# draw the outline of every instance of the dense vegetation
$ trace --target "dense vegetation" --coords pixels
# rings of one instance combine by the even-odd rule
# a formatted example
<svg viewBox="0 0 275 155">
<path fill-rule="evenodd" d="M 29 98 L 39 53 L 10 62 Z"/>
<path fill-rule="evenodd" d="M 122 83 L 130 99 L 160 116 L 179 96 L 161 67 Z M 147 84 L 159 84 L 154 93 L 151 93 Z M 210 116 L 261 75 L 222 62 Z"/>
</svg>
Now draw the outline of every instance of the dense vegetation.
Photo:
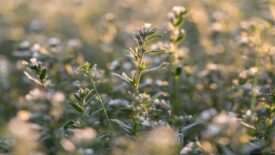
<svg viewBox="0 0 275 155">
<path fill-rule="evenodd" d="M 0 2 L 0 135 L 0 154 L 79 154 L 88 155 L 99 154 L 130 155 L 219 154 L 226 155 L 275 154 L 275 20 L 275 3 L 270 0 L 204 0 L 194 1 L 132 0 L 118 1 L 100 0 L 51 1 L 35 0 L 21 1 L 6 0 Z"/>
</svg>

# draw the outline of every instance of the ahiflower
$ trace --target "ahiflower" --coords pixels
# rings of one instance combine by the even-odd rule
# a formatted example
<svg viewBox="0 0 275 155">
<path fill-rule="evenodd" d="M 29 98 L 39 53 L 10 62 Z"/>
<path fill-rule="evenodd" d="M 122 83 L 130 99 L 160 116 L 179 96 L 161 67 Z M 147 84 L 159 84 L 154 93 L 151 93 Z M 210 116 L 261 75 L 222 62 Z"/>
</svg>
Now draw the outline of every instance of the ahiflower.
<svg viewBox="0 0 275 155">
<path fill-rule="evenodd" d="M 149 23 L 144 23 L 144 27 L 147 29 L 149 29 L 151 26 L 151 24 Z"/>
<path fill-rule="evenodd" d="M 35 58 L 31 58 L 30 61 L 33 65 L 37 65 L 37 59 Z"/>
<path fill-rule="evenodd" d="M 174 13 L 175 11 L 176 15 L 180 15 L 182 13 L 186 11 L 186 8 L 185 8 L 181 6 L 174 6 L 172 9 Z"/>
</svg>

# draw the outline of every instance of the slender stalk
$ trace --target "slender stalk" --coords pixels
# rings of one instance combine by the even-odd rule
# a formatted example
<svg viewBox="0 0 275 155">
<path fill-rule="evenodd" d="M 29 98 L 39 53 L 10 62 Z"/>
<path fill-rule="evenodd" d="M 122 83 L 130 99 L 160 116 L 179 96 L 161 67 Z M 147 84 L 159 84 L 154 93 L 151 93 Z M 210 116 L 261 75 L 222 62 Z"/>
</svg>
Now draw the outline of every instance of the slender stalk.
<svg viewBox="0 0 275 155">
<path fill-rule="evenodd" d="M 177 113 L 178 110 L 179 112 L 178 96 L 179 89 L 180 79 L 179 75 L 177 75 L 176 70 L 179 65 L 179 59 L 178 48 L 178 44 L 175 42 L 172 43 L 173 57 L 173 65 L 172 63 L 173 67 L 172 66 L 173 70 L 173 84 L 172 97 L 171 102 L 172 100 L 172 109 L 173 113 Z"/>
<path fill-rule="evenodd" d="M 256 106 L 256 96 L 255 89 L 258 84 L 259 74 L 257 73 L 255 73 L 255 76 L 253 80 L 252 96 L 251 101 L 251 110 L 254 111 Z M 259 66 L 259 59 L 257 55 L 256 58 L 257 56 L 256 60 L 256 67 L 259 68 L 257 66 Z"/>
<path fill-rule="evenodd" d="M 140 83 L 141 75 L 143 68 L 142 70 L 143 57 L 144 53 L 140 53 L 142 54 L 140 55 L 137 68 L 137 72 L 136 72 L 134 77 L 135 79 L 135 87 L 134 85 L 135 89 L 136 94 L 140 93 L 139 92 L 139 87 Z"/>
<path fill-rule="evenodd" d="M 97 86 L 96 88 L 95 84 L 93 80 L 93 78 L 89 73 L 89 79 L 92 84 L 93 88 L 94 89 L 100 103 L 102 107 L 104 113 L 107 120 L 108 127 L 111 134 L 112 134 L 112 130 L 111 123 L 107 110 L 103 102 L 103 100 L 97 89 Z"/>
<path fill-rule="evenodd" d="M 257 96 L 255 92 L 255 89 L 258 84 L 259 75 L 257 70 L 257 72 L 256 71 L 255 76 L 253 80 L 252 94 L 250 95 L 252 95 L 251 100 L 251 110 L 254 111 L 256 107 L 256 96 Z M 256 50 L 255 65 L 256 68 L 259 69 L 260 61 L 260 53 L 259 55 L 261 43 L 260 37 L 259 35 L 261 34 L 256 34 L 257 40 L 256 46 Z"/>
<path fill-rule="evenodd" d="M 133 115 L 132 114 L 131 118 L 133 122 L 132 130 L 135 135 L 138 131 L 140 126 L 140 115 L 144 115 L 140 113 L 140 109 L 145 110 L 141 108 L 143 103 L 138 99 L 139 93 L 140 95 L 140 90 L 139 90 L 141 78 L 144 72 L 142 71 L 146 70 L 146 64 L 145 66 L 144 56 L 146 53 L 150 54 L 150 51 L 147 51 L 150 44 L 150 40 L 154 39 L 152 38 L 157 38 L 157 34 L 156 36 L 155 33 L 157 29 L 155 28 L 151 28 L 151 24 L 147 23 L 145 23 L 143 27 L 139 28 L 138 29 L 133 35 L 135 41 L 136 41 L 137 45 L 134 49 L 130 48 L 129 52 L 131 56 L 133 56 L 132 62 L 135 66 L 134 75 L 132 75 L 130 82 L 126 82 L 130 85 L 132 93 Z M 128 76 L 127 79 L 129 79 Z"/>
<path fill-rule="evenodd" d="M 176 6 L 171 10 L 173 11 L 169 12 L 168 17 L 170 21 L 168 25 L 169 30 L 170 34 L 170 39 L 171 43 L 170 45 L 170 49 L 172 53 L 171 59 L 172 63 L 171 68 L 172 72 L 171 76 L 174 76 L 170 78 L 172 84 L 171 97 L 170 99 L 172 103 L 172 112 L 173 114 L 177 114 L 181 111 L 179 102 L 178 97 L 180 87 L 180 76 L 181 72 L 180 68 L 177 68 L 182 64 L 179 59 L 180 55 L 179 50 L 179 45 L 184 39 L 186 34 L 185 33 L 184 29 L 181 28 L 182 25 L 188 12 L 184 7 Z"/>
<path fill-rule="evenodd" d="M 143 68 L 142 67 L 144 52 L 143 53 L 144 49 L 138 58 L 137 70 L 134 76 L 134 79 L 135 83 L 134 84 L 135 94 L 134 101 L 136 97 L 139 93 L 139 88 L 141 76 Z M 135 114 L 133 117 L 134 126 L 133 127 L 134 134 L 136 134 L 138 130 L 139 126 L 138 114 Z M 136 111 L 138 105 L 137 104 L 136 102 L 134 105 L 135 110 L 133 111 Z"/>
<path fill-rule="evenodd" d="M 172 100 L 173 110 L 172 108 L 173 112 L 179 111 L 178 110 L 179 105 L 178 102 L 178 96 L 179 88 L 180 80 L 179 76 L 174 76 L 173 79 L 173 89 Z"/>
</svg>

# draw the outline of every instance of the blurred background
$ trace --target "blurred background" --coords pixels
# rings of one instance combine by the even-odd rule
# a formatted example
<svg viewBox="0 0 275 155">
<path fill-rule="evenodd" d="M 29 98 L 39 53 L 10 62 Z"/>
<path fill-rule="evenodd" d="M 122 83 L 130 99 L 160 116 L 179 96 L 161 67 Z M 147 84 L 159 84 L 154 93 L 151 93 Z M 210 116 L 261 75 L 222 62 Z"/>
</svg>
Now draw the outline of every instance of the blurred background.
<svg viewBox="0 0 275 155">
<path fill-rule="evenodd" d="M 168 38 L 166 30 L 168 21 L 167 14 L 172 7 L 176 5 L 184 6 L 191 10 L 184 25 L 187 35 L 186 41 L 182 46 L 188 55 L 186 62 L 186 71 L 194 74 L 197 78 L 189 80 L 188 83 L 196 88 L 201 92 L 206 84 L 208 88 L 212 82 L 213 84 L 209 91 L 215 93 L 210 95 L 208 91 L 203 98 L 203 101 L 211 100 L 211 104 L 218 103 L 220 99 L 223 103 L 226 97 L 225 90 L 218 91 L 220 87 L 226 87 L 227 84 L 232 84 L 229 77 L 229 72 L 239 72 L 253 66 L 254 58 L 250 59 L 249 54 L 240 45 L 248 42 L 248 36 L 241 33 L 252 23 L 256 23 L 261 27 L 263 27 L 264 41 L 268 47 L 270 47 L 269 57 L 265 64 L 267 70 L 272 72 L 274 57 L 274 30 L 275 2 L 271 0 L 195 0 L 177 0 L 173 1 L 159 0 L 126 0 L 122 1 L 112 0 L 29 0 L 0 0 L 0 86 L 2 102 L 16 101 L 19 96 L 27 93 L 28 87 L 22 83 L 22 72 L 18 70 L 18 66 L 17 61 L 24 57 L 24 51 L 32 45 L 37 43 L 45 47 L 53 46 L 57 44 L 61 44 L 63 48 L 78 47 L 76 52 L 82 53 L 85 60 L 93 64 L 97 64 L 102 68 L 107 69 L 109 64 L 116 59 L 120 59 L 123 57 L 122 52 L 134 43 L 131 38 L 131 33 L 135 31 L 137 27 L 146 22 L 150 23 L 154 26 L 159 28 L 164 40 Z M 191 91 L 189 95 L 182 97 L 189 102 L 202 102 L 202 97 Z M 211 80 L 202 78 L 219 69 L 222 73 L 211 74 Z M 212 101 L 213 97 L 218 101 Z M 6 108 L 10 106 L 5 104 Z"/>
<path fill-rule="evenodd" d="M 269 25 L 274 25 L 275 7 L 275 2 L 271 0 L 195 0 L 177 0 L 173 1 L 159 0 L 126 0 L 122 1 L 112 0 L 38 0 L 0 0 L 0 66 L 1 70 L 0 79 L 0 85 L 2 90 L 1 97 L 15 86 L 18 81 L 14 75 L 16 71 L 16 62 L 23 52 L 13 52 L 19 49 L 23 50 L 29 46 L 37 43 L 43 46 L 48 46 L 60 43 L 66 47 L 79 46 L 80 48 L 78 51 L 83 53 L 85 60 L 93 64 L 99 64 L 100 67 L 105 68 L 115 59 L 121 59 L 123 51 L 132 44 L 131 34 L 139 26 L 147 22 L 160 29 L 163 36 L 163 40 L 167 39 L 165 30 L 168 22 L 167 15 L 172 6 L 179 5 L 184 6 L 191 10 L 184 27 L 187 33 L 187 38 L 183 46 L 190 57 L 189 66 L 189 71 L 193 70 L 194 67 L 203 68 L 209 63 L 220 63 L 224 65 L 233 65 L 231 69 L 235 67 L 248 68 L 244 64 L 252 62 L 246 62 L 238 46 L 244 42 L 246 38 L 239 32 L 251 23 L 256 23 L 269 26 L 265 39 L 269 45 L 274 45 L 274 39 L 271 39 L 275 29 Z"/>
<path fill-rule="evenodd" d="M 69 62 L 73 59 L 78 65 L 86 61 L 105 69 L 107 73 L 112 71 L 111 66 L 124 59 L 123 51 L 133 45 L 132 34 L 137 28 L 145 23 L 151 23 L 153 27 L 160 28 L 159 33 L 163 36 L 160 40 L 164 42 L 170 40 L 167 28 L 168 19 L 167 14 L 174 6 L 183 6 L 191 11 L 190 12 L 183 26 L 188 36 L 180 48 L 184 56 L 183 64 L 184 74 L 181 86 L 182 93 L 180 97 L 186 113 L 191 114 L 197 114 L 210 107 L 215 107 L 218 111 L 223 109 L 244 114 L 250 105 L 251 101 L 251 90 L 255 91 L 257 97 L 267 93 L 275 86 L 275 26 L 275 0 L 269 0 L 136 0 L 17 0 L 0 0 L 0 128 L 16 115 L 18 109 L 32 109 L 22 104 L 26 102 L 25 98 L 33 86 L 25 76 L 22 70 L 21 60 L 29 60 L 33 55 L 29 55 L 29 51 L 35 48 L 35 44 L 47 49 L 54 47 L 53 53 L 59 53 L 58 57 L 65 66 L 63 71 L 62 65 L 56 65 L 51 73 L 52 77 L 59 76 L 52 80 L 61 85 L 55 90 L 64 90 L 64 94 L 71 91 L 70 84 L 62 82 L 73 73 Z M 264 103 L 270 104 L 273 102 L 266 100 L 257 106 L 258 110 L 265 107 Z M 259 47 L 254 48 L 255 38 L 261 41 Z M 255 37 L 254 29 L 258 30 L 260 36 Z M 254 80 L 256 74 L 259 81 L 255 84 Z M 256 65 L 257 57 L 260 57 L 260 62 Z M 73 78 L 66 81 L 74 81 Z"/>
</svg>

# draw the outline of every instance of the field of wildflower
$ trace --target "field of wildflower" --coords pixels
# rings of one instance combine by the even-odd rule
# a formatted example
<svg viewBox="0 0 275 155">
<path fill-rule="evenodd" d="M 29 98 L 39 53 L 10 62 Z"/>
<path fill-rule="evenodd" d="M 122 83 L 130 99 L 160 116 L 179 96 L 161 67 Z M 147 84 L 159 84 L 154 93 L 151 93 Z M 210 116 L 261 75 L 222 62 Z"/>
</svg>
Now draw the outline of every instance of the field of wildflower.
<svg viewBox="0 0 275 155">
<path fill-rule="evenodd" d="M 275 155 L 275 0 L 121 0 L 0 0 L 0 155 L 203 155 Z"/>
</svg>

